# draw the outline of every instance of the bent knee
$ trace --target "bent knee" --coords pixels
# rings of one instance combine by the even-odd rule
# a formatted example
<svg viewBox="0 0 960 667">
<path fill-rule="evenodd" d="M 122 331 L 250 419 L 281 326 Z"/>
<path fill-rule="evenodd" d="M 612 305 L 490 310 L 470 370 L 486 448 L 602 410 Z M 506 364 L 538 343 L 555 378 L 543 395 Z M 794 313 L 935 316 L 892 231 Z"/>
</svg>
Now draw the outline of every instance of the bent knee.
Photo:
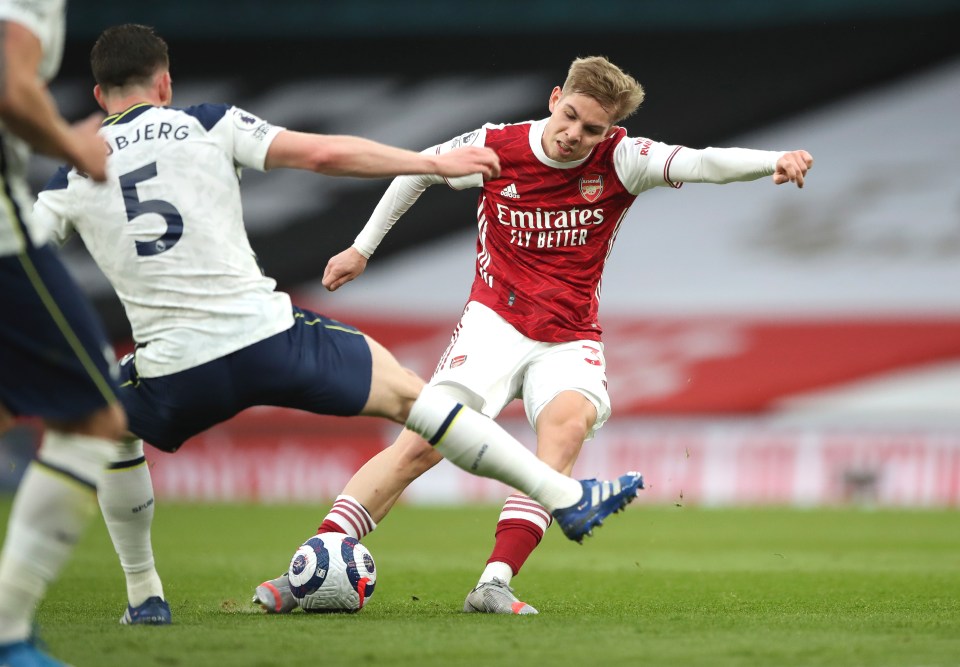
<svg viewBox="0 0 960 667">
<path fill-rule="evenodd" d="M 537 433 L 537 456 L 554 469 L 569 475 L 578 458 L 584 442 L 589 432 L 590 426 L 581 419 L 572 418 L 552 422 L 548 424 L 541 423 Z"/>
<path fill-rule="evenodd" d="M 397 457 L 396 462 L 404 477 L 413 480 L 437 464 L 443 457 L 425 440 L 418 435 L 408 430 L 404 430 L 399 439 L 392 445 L 396 450 Z"/>
</svg>

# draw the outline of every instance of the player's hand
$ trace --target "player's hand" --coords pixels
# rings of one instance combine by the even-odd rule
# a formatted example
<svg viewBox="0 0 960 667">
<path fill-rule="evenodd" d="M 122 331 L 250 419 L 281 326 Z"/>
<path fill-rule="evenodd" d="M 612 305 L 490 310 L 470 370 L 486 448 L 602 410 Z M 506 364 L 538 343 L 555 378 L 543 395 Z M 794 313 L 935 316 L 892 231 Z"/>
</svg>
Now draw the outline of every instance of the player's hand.
<svg viewBox="0 0 960 667">
<path fill-rule="evenodd" d="M 455 149 L 437 157 L 437 174 L 447 177 L 456 177 L 479 173 L 483 175 L 484 182 L 500 176 L 500 165 L 498 156 L 492 149 L 484 147 L 475 147 L 469 146 Z"/>
<path fill-rule="evenodd" d="M 103 120 L 103 114 L 95 113 L 84 120 L 74 124 L 70 127 L 72 150 L 69 158 L 72 165 L 98 182 L 106 181 L 106 161 L 108 148 L 105 139 L 97 133 Z"/>
<path fill-rule="evenodd" d="M 336 290 L 344 284 L 356 278 L 365 270 L 368 260 L 354 248 L 350 247 L 330 259 L 325 269 L 322 280 L 323 286 L 331 292 Z"/>
<path fill-rule="evenodd" d="M 785 153 L 778 159 L 773 177 L 773 180 L 776 185 L 792 182 L 796 184 L 798 188 L 802 188 L 804 184 L 804 178 L 807 172 L 813 166 L 813 158 L 806 150 L 798 150 Z"/>
</svg>

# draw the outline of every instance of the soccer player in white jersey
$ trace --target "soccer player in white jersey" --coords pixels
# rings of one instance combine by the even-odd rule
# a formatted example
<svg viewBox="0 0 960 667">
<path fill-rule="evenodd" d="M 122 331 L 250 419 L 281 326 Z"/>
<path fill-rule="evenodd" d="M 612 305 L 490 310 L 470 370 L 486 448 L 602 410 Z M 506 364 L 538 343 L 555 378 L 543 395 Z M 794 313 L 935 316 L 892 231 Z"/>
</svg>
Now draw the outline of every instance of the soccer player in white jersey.
<svg viewBox="0 0 960 667">
<path fill-rule="evenodd" d="M 127 425 L 111 372 L 113 355 L 92 309 L 51 248 L 46 230 L 31 217 L 33 197 L 25 175 L 31 149 L 68 161 L 99 182 L 106 177 L 106 147 L 97 134 L 99 115 L 72 127 L 63 119 L 45 88 L 60 66 L 64 38 L 65 0 L 0 0 L 0 434 L 10 428 L 18 415 L 40 416 L 45 427 L 41 445 L 17 489 L 0 557 L 0 666 L 20 667 L 62 664 L 39 650 L 30 639 L 36 607 L 96 511 L 96 488 L 108 462 L 115 454 Z"/>
<path fill-rule="evenodd" d="M 121 363 L 121 396 L 133 434 L 171 453 L 192 436 L 254 405 L 278 405 L 324 414 L 381 416 L 401 423 L 426 438 L 438 453 L 472 473 L 499 479 L 529 493 L 549 508 L 570 539 L 579 540 L 603 519 L 635 498 L 643 478 L 631 472 L 612 482 L 576 481 L 551 469 L 489 419 L 430 389 L 377 342 L 350 326 L 297 307 L 260 271 L 243 226 L 239 169 L 298 168 L 329 174 L 374 177 L 401 174 L 431 174 L 451 178 L 476 174 L 481 181 L 499 175 L 498 159 L 490 148 L 470 147 L 433 156 L 386 146 L 360 138 L 299 133 L 276 127 L 245 110 L 223 105 L 202 105 L 181 109 L 170 107 L 172 89 L 166 43 L 145 26 L 123 25 L 104 30 L 91 51 L 96 98 L 108 115 L 100 132 L 111 148 L 106 186 L 96 187 L 78 170 L 63 168 L 40 195 L 34 213 L 55 229 L 58 240 L 76 231 L 119 295 L 131 324 L 137 351 Z M 103 514 L 127 578 L 128 604 L 123 623 L 169 624 L 170 612 L 154 562 L 149 535 L 153 506 L 152 487 L 140 440 L 112 464 L 99 494 Z"/>
<path fill-rule="evenodd" d="M 645 94 L 638 82 L 602 56 L 574 60 L 563 85 L 549 93 L 549 118 L 516 124 L 486 125 L 424 152 L 439 155 L 463 145 L 493 147 L 501 160 L 501 176 L 482 182 L 478 177 L 445 180 L 456 189 L 479 187 L 476 275 L 468 303 L 429 385 L 494 418 L 508 402 L 520 397 L 537 436 L 537 455 L 556 470 L 570 474 L 583 444 L 610 417 L 601 326 L 597 318 L 601 273 L 625 214 L 640 193 L 658 186 L 679 188 L 683 182 L 718 183 L 749 181 L 772 175 L 774 184 L 792 182 L 801 187 L 813 160 L 806 151 L 774 152 L 734 148 L 697 150 L 630 136 L 616 124 L 636 111 Z M 417 434 L 405 430 L 394 444 L 373 458 L 352 478 L 318 531 L 342 531 L 362 539 L 383 518 L 407 485 L 439 460 Z M 552 521 L 550 513 L 532 499 L 519 494 L 508 497 L 497 521 L 494 549 L 476 586 L 465 599 L 465 612 L 535 614 L 537 609 L 515 598 L 509 585 Z M 395 178 L 353 246 L 330 260 L 322 283 L 332 291 L 360 275 L 383 236 L 428 187 L 445 181 L 432 175 Z M 285 611 L 293 607 L 283 577 L 258 586 L 256 597 L 270 610 Z"/>
</svg>

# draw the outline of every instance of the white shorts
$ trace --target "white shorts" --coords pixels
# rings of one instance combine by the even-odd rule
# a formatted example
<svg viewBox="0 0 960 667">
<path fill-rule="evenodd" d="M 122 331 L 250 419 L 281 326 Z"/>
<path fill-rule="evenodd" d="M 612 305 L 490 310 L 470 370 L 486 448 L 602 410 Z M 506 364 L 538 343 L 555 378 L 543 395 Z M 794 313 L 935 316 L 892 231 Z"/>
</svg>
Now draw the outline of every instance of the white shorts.
<svg viewBox="0 0 960 667">
<path fill-rule="evenodd" d="M 597 409 L 597 418 L 587 437 L 591 437 L 610 416 L 611 410 L 608 392 L 602 343 L 590 339 L 561 343 L 550 343 L 535 341 L 521 334 L 490 308 L 476 302 L 469 302 L 447 348 L 429 384 L 433 386 L 447 384 L 458 385 L 476 396 L 483 404 L 470 406 L 494 419 L 513 398 L 522 398 L 528 420 L 535 430 L 537 417 L 545 406 L 562 391 L 573 390 L 585 396 Z"/>
</svg>

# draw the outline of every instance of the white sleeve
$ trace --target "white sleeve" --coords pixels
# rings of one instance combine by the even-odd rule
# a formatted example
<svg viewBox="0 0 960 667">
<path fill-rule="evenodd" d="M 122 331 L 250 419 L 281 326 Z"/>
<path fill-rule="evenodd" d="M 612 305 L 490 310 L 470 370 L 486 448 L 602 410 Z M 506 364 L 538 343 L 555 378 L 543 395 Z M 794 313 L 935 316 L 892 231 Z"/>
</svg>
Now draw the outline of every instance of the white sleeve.
<svg viewBox="0 0 960 667">
<path fill-rule="evenodd" d="M 673 156 L 666 169 L 666 180 L 673 182 L 689 182 L 722 184 L 739 181 L 750 181 L 771 175 L 775 172 L 777 160 L 782 156 L 783 152 L 757 150 L 738 148 L 718 148 L 710 147 L 700 150 L 683 147 Z"/>
<path fill-rule="evenodd" d="M 269 147 L 276 136 L 286 128 L 273 125 L 254 115 L 237 107 L 231 107 L 227 113 L 229 117 L 228 121 L 233 141 L 233 154 L 235 163 L 240 166 L 264 171 L 264 164 Z"/>
<path fill-rule="evenodd" d="M 41 191 L 34 205 L 32 213 L 34 221 L 40 228 L 45 228 L 50 240 L 61 247 L 75 231 L 72 224 L 67 216 L 66 209 L 68 198 L 66 189 Z"/>
<path fill-rule="evenodd" d="M 647 139 L 625 137 L 615 149 L 614 159 L 617 172 L 629 192 L 637 194 L 654 187 L 667 186 L 678 188 L 685 182 L 722 184 L 737 181 L 748 181 L 774 174 L 776 162 L 783 153 L 737 148 L 717 148 L 693 149 L 678 145 L 669 145 Z"/>
<path fill-rule="evenodd" d="M 394 179 L 379 202 L 368 221 L 355 240 L 353 246 L 360 254 L 369 259 L 375 251 L 384 237 L 404 213 L 416 202 L 419 197 L 429 186 L 445 182 L 452 188 L 458 190 L 483 186 L 483 175 L 478 173 L 462 177 L 446 178 L 436 175 L 419 175 L 401 176 Z M 449 141 L 422 151 L 425 154 L 442 154 L 463 146 L 484 146 L 486 131 L 482 128 L 459 136 Z"/>
<path fill-rule="evenodd" d="M 443 182 L 443 178 L 435 175 L 410 175 L 396 177 L 389 186 L 364 227 L 356 238 L 353 247 L 364 257 L 369 258 L 375 251 L 382 239 L 400 217 L 413 205 L 428 186 Z"/>
<path fill-rule="evenodd" d="M 681 147 L 670 145 L 644 138 L 624 137 L 614 150 L 614 162 L 616 171 L 622 182 L 629 192 L 636 195 L 646 190 L 660 186 L 680 186 L 666 180 L 666 167 Z"/>
</svg>

